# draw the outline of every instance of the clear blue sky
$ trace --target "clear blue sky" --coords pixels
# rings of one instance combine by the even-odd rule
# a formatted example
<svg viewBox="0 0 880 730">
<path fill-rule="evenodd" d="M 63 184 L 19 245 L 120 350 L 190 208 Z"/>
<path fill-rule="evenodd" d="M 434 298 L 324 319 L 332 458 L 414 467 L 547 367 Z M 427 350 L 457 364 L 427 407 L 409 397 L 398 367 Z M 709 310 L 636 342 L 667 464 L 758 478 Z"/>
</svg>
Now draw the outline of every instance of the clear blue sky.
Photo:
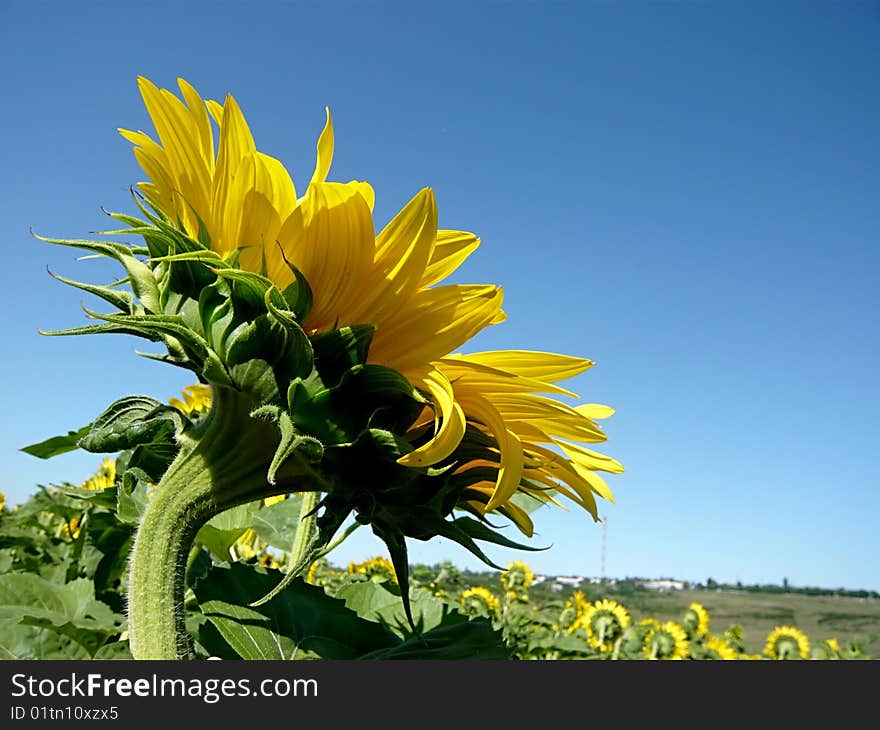
<svg viewBox="0 0 880 730">
<path fill-rule="evenodd" d="M 150 128 L 134 82 L 139 73 L 166 87 L 182 75 L 208 97 L 236 94 L 261 148 L 288 164 L 301 191 L 308 180 L 325 104 L 332 108 L 337 136 L 334 179 L 368 179 L 376 189 L 379 226 L 425 184 L 437 194 L 441 226 L 476 231 L 484 242 L 456 279 L 504 284 L 508 321 L 481 334 L 468 349 L 544 349 L 590 357 L 598 366 L 572 382 L 587 401 L 614 405 L 605 451 L 626 464 L 626 474 L 610 479 L 618 503 L 608 506 L 607 574 L 813 585 L 880 590 L 879 346 L 880 14 L 877 3 L 313 3 L 42 3 L 33 0 L 0 5 L 0 72 L 2 79 L 0 210 L 3 333 L 0 490 L 17 503 L 41 484 L 82 480 L 101 458 L 79 452 L 44 462 L 17 451 L 25 445 L 88 422 L 110 401 L 133 391 L 167 399 L 189 382 L 184 373 L 134 356 L 140 341 L 123 337 L 44 339 L 35 330 L 80 325 L 80 294 L 52 280 L 44 269 L 102 283 L 112 269 L 29 238 L 28 226 L 48 236 L 81 237 L 108 225 L 98 206 L 133 212 L 127 188 L 143 176 L 116 127 Z M 537 572 L 599 574 L 601 528 L 575 509 L 538 513 L 539 542 L 553 548 L 527 557 Z M 412 560 L 478 566 L 462 548 L 442 541 L 413 545 Z M 340 564 L 381 552 L 381 545 L 365 533 L 334 555 Z M 520 554 L 500 548 L 490 552 L 502 565 Z"/>
</svg>

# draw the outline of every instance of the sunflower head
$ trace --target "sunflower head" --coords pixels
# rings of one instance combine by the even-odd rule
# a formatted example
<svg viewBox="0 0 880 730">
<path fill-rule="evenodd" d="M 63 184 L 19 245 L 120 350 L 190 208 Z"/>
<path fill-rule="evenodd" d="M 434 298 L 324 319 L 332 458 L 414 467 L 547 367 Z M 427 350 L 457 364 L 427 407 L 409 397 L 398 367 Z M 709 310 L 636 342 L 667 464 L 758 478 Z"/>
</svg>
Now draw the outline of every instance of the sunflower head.
<svg viewBox="0 0 880 730">
<path fill-rule="evenodd" d="M 590 605 L 583 592 L 578 590 L 573 593 L 571 597 L 565 601 L 559 618 L 558 627 L 570 633 L 574 633 L 580 626 L 582 617 Z"/>
<path fill-rule="evenodd" d="M 530 567 L 524 561 L 512 561 L 506 567 L 501 576 L 502 585 L 507 592 L 508 597 L 512 600 L 528 601 L 528 589 L 534 581 L 534 574 Z"/>
<path fill-rule="evenodd" d="M 479 615 L 491 617 L 497 616 L 500 610 L 500 600 L 495 596 L 486 588 L 482 586 L 478 586 L 464 590 L 460 597 L 460 603 L 464 612 L 470 615 Z"/>
<path fill-rule="evenodd" d="M 116 460 L 109 458 L 105 458 L 96 473 L 85 480 L 81 486 L 82 489 L 99 491 L 114 486 L 116 478 Z"/>
<path fill-rule="evenodd" d="M 348 574 L 353 575 L 362 575 L 374 582 L 397 582 L 395 570 L 393 563 L 387 559 L 381 556 L 377 556 L 364 562 L 350 562 L 347 569 Z"/>
<path fill-rule="evenodd" d="M 704 639 L 702 649 L 703 649 L 701 658 L 713 660 L 737 660 L 739 655 L 737 651 L 727 643 L 723 637 L 711 635 L 707 635 Z"/>
<path fill-rule="evenodd" d="M 768 658 L 775 660 L 805 660 L 810 658 L 810 643 L 808 637 L 796 627 L 786 626 L 778 626 L 768 635 L 764 653 Z"/>
<path fill-rule="evenodd" d="M 684 614 L 681 624 L 690 637 L 702 638 L 708 634 L 709 616 L 708 612 L 701 603 L 692 602 Z"/>
<path fill-rule="evenodd" d="M 109 408 L 82 447 L 104 453 L 131 448 L 173 428 L 175 444 L 185 435 L 224 443 L 231 432 L 237 446 L 232 456 L 257 474 L 246 495 L 257 499 L 296 488 L 322 492 L 317 535 L 305 560 L 287 575 L 303 570 L 352 514 L 385 542 L 401 582 L 407 580 L 407 539 L 427 540 L 439 536 L 455 541 L 495 568 L 477 541 L 528 549 L 491 529 L 489 513 L 509 519 L 527 538 L 533 535 L 533 521 L 522 505 L 558 504 L 562 496 L 598 519 L 596 497 L 614 500 L 602 473 L 622 473 L 621 463 L 586 447 L 606 440 L 600 422 L 615 411 L 601 404 L 570 405 L 556 397 L 577 397 L 556 383 L 584 372 L 594 365 L 584 358 L 525 350 L 460 354 L 455 351 L 484 329 L 505 320 L 500 285 L 443 283 L 481 243 L 473 232 L 439 229 L 437 202 L 429 187 L 417 192 L 388 223 L 375 225 L 373 188 L 363 180 L 329 180 L 336 138 L 329 110 L 317 143 L 314 171 L 298 186 L 280 160 L 259 150 L 238 103 L 230 94 L 221 102 L 203 99 L 187 81 L 178 80 L 179 94 L 140 78 L 137 84 L 156 134 L 120 129 L 147 177 L 135 197 L 140 215 L 110 214 L 125 227 L 106 235 L 140 237 L 140 242 L 44 240 L 112 259 L 122 267 L 129 290 L 57 279 L 98 296 L 115 310 L 109 313 L 86 310 L 94 324 L 51 334 L 126 333 L 158 343 L 165 350 L 147 356 L 193 372 L 200 382 L 168 406 L 142 398 Z"/>
<path fill-rule="evenodd" d="M 581 618 L 580 625 L 585 629 L 588 643 L 593 647 L 601 652 L 613 652 L 615 643 L 623 636 L 624 631 L 630 624 L 631 618 L 625 607 L 613 600 L 607 599 L 601 599 L 592 604 L 588 605 Z"/>
<path fill-rule="evenodd" d="M 689 644 L 687 634 L 683 628 L 675 621 L 668 621 L 650 630 L 645 639 L 643 650 L 645 657 L 652 660 L 682 660 L 687 658 L 689 653 Z"/>
</svg>

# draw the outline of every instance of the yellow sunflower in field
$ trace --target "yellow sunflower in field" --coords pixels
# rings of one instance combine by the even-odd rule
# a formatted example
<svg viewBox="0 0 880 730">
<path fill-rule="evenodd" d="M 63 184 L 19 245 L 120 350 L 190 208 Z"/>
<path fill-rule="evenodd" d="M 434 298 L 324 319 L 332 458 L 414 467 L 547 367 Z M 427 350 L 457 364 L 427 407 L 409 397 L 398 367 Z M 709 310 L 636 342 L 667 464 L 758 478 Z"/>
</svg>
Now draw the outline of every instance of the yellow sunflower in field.
<svg viewBox="0 0 880 730">
<path fill-rule="evenodd" d="M 2 512 L 6 509 L 5 502 L 6 500 L 4 492 L 0 492 L 0 512 Z"/>
<path fill-rule="evenodd" d="M 534 534 L 530 516 L 511 499 L 519 491 L 553 504 L 560 494 L 580 505 L 598 521 L 596 495 L 613 501 L 613 495 L 599 472 L 622 473 L 621 463 L 584 446 L 607 439 L 598 422 L 614 413 L 610 407 L 594 404 L 571 406 L 550 396 L 576 396 L 555 383 L 587 371 L 594 363 L 584 358 L 524 350 L 451 354 L 484 328 L 503 321 L 502 288 L 493 284 L 441 284 L 480 244 L 472 232 L 438 229 L 437 206 L 432 190 L 423 188 L 376 234 L 373 217 L 375 191 L 364 181 L 334 182 L 327 180 L 334 153 L 334 131 L 329 111 L 318 141 L 316 166 L 302 195 L 280 161 L 258 150 L 238 103 L 230 94 L 222 103 L 204 99 L 183 79 L 178 80 L 181 97 L 140 77 L 138 85 L 158 138 L 139 131 L 120 130 L 149 179 L 138 186 L 150 204 L 183 232 L 246 271 L 262 274 L 283 292 L 300 272 L 312 291 L 311 307 L 301 326 L 309 338 L 350 324 L 374 326 L 367 361 L 400 371 L 426 397 L 427 405 L 409 428 L 417 447 L 399 458 L 400 465 L 423 468 L 439 464 L 453 454 L 467 432 L 490 438 L 494 456 L 457 462 L 453 473 L 468 484 L 461 505 L 480 514 L 496 510 L 512 520 L 526 536 Z"/>
<path fill-rule="evenodd" d="M 492 617 L 498 615 L 500 608 L 500 600 L 495 596 L 486 588 L 482 586 L 478 586 L 464 590 L 460 597 L 460 603 L 465 613 L 472 615 L 482 615 Z"/>
<path fill-rule="evenodd" d="M 364 575 L 371 580 L 375 582 L 383 582 L 388 581 L 397 582 L 396 574 L 393 565 L 391 561 L 381 556 L 377 556 L 364 562 L 351 562 L 348 564 L 347 571 L 350 575 Z"/>
<path fill-rule="evenodd" d="M 805 660 L 810 658 L 810 643 L 808 637 L 796 627 L 786 626 L 778 626 L 768 636 L 764 651 L 765 655 L 774 660 Z"/>
<path fill-rule="evenodd" d="M 531 568 L 523 561 L 512 561 L 506 566 L 505 570 L 501 575 L 501 582 L 509 598 L 513 600 L 528 600 L 528 588 L 534 583 L 534 574 Z"/>
<path fill-rule="evenodd" d="M 708 634 L 709 614 L 702 604 L 696 602 L 692 602 L 683 617 L 681 625 L 689 635 L 701 638 Z"/>
<path fill-rule="evenodd" d="M 189 416 L 197 416 L 206 414 L 210 409 L 212 401 L 212 392 L 211 387 L 200 383 L 197 383 L 183 388 L 182 394 L 182 398 L 173 397 L 169 400 L 169 404 Z"/>
<path fill-rule="evenodd" d="M 114 486 L 116 477 L 116 464 L 115 459 L 109 458 L 105 458 L 96 473 L 84 481 L 80 488 L 85 489 L 99 491 Z"/>
<path fill-rule="evenodd" d="M 581 621 L 586 611 L 589 607 L 590 603 L 582 591 L 577 590 L 572 594 L 571 598 L 567 599 L 563 606 L 558 624 L 555 626 L 555 630 L 563 629 L 570 633 L 574 633 L 581 625 Z"/>
<path fill-rule="evenodd" d="M 623 635 L 624 630 L 631 623 L 631 618 L 625 607 L 613 600 L 607 599 L 601 599 L 590 605 L 585 609 L 579 624 L 585 629 L 588 643 L 594 648 L 602 652 L 608 653 L 613 651 L 615 642 Z"/>
<path fill-rule="evenodd" d="M 688 658 L 689 644 L 686 632 L 677 622 L 668 621 L 651 630 L 646 637 L 643 649 L 645 657 L 651 660 L 682 660 Z"/>
<path fill-rule="evenodd" d="M 738 660 L 738 653 L 721 637 L 712 635 L 708 635 L 704 640 L 704 659 L 717 660 Z"/>
</svg>

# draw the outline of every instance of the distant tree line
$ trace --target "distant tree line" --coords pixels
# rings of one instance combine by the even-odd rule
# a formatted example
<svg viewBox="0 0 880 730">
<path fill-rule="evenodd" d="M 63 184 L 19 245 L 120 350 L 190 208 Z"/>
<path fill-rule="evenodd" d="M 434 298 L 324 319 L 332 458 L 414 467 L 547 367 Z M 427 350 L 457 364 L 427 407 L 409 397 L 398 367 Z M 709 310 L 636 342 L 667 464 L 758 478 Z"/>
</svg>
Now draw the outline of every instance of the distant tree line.
<svg viewBox="0 0 880 730">
<path fill-rule="evenodd" d="M 758 593 L 781 594 L 787 593 L 814 596 L 836 596 L 856 598 L 880 598 L 880 592 L 861 589 L 851 590 L 842 588 L 832 589 L 809 586 L 803 587 L 791 586 L 785 578 L 782 585 L 770 584 L 744 584 L 738 581 L 734 584 L 717 582 L 710 577 L 705 584 L 696 584 L 692 586 L 695 590 L 733 590 L 751 593 Z"/>
</svg>

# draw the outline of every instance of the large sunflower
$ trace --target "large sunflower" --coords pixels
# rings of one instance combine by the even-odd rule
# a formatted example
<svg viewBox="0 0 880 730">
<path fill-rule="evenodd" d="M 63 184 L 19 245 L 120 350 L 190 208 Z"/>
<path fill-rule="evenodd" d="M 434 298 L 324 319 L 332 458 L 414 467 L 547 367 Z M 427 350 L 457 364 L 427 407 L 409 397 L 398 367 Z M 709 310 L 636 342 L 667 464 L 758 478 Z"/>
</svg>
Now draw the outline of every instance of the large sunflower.
<svg viewBox="0 0 880 730">
<path fill-rule="evenodd" d="M 264 275 L 283 291 L 300 271 L 311 288 L 313 302 L 302 328 L 310 337 L 346 325 L 367 324 L 375 326 L 367 361 L 399 370 L 425 397 L 429 405 L 410 427 L 418 446 L 398 459 L 403 466 L 430 467 L 450 458 L 468 431 L 488 437 L 496 458 L 457 459 L 455 470 L 467 487 L 461 506 L 482 514 L 495 509 L 511 519 L 529 537 L 534 529 L 528 514 L 510 499 L 519 491 L 555 503 L 554 493 L 566 496 L 598 519 L 595 495 L 614 500 L 600 472 L 622 473 L 621 464 L 582 445 L 606 440 L 597 421 L 614 413 L 610 407 L 594 404 L 571 406 L 548 396 L 576 396 L 555 383 L 586 371 L 594 364 L 583 358 L 526 350 L 451 354 L 486 326 L 504 321 L 501 287 L 493 285 L 439 285 L 480 245 L 477 236 L 465 231 L 437 229 L 437 204 L 431 189 L 422 189 L 376 235 L 372 213 L 375 196 L 372 187 L 364 181 L 334 182 L 327 180 L 334 153 L 334 131 L 329 111 L 318 141 L 316 166 L 302 196 L 281 161 L 258 150 L 238 103 L 230 94 L 223 103 L 204 99 L 184 80 L 178 79 L 181 98 L 141 77 L 137 82 L 156 131 L 156 139 L 141 131 L 120 130 L 150 180 L 138 184 L 149 203 L 184 233 L 245 270 Z"/>
</svg>

